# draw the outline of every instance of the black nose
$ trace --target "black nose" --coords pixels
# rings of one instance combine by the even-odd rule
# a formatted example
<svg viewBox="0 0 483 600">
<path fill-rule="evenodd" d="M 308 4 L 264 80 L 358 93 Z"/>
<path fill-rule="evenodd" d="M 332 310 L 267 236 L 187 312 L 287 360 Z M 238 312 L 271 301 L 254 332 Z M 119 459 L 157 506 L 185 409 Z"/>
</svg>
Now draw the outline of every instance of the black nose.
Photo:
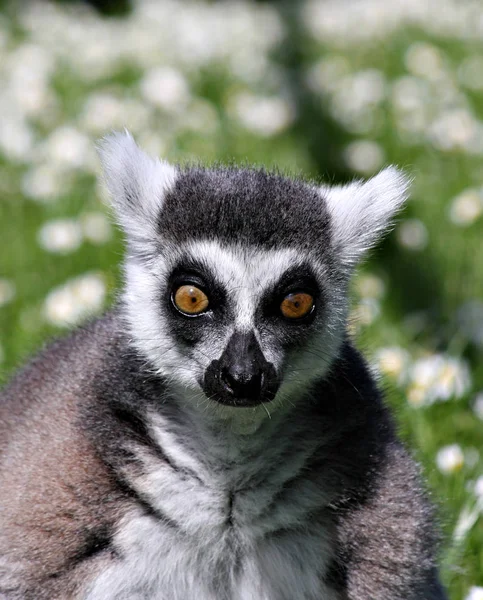
<svg viewBox="0 0 483 600">
<path fill-rule="evenodd" d="M 235 406 L 253 406 L 273 399 L 278 388 L 278 379 L 273 365 L 267 361 L 253 332 L 247 333 L 235 332 L 230 339 L 219 360 L 214 360 L 208 367 L 205 373 L 203 384 L 204 390 L 209 398 L 216 400 L 223 404 Z"/>
<path fill-rule="evenodd" d="M 221 371 L 221 379 L 228 392 L 239 398 L 259 398 L 262 387 L 262 375 L 261 371 L 253 372 L 225 367 Z"/>
</svg>

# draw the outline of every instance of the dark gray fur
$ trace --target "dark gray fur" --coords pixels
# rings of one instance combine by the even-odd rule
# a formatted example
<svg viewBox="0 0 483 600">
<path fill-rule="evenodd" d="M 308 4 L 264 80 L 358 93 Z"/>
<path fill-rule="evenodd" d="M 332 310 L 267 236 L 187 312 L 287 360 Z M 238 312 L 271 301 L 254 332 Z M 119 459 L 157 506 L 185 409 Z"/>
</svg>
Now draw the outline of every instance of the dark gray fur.
<svg viewBox="0 0 483 600">
<path fill-rule="evenodd" d="M 245 169 L 222 167 L 211 169 L 191 167 L 176 182 L 174 187 L 166 196 L 159 220 L 159 231 L 162 237 L 179 243 L 192 239 L 194 231 L 201 238 L 219 240 L 231 243 L 236 240 L 243 244 L 271 249 L 290 246 L 313 251 L 326 256 L 330 251 L 330 226 L 329 215 L 320 200 L 318 189 L 306 183 L 260 169 Z M 320 204 L 320 210 L 314 212 L 313 207 L 316 203 Z"/>
</svg>

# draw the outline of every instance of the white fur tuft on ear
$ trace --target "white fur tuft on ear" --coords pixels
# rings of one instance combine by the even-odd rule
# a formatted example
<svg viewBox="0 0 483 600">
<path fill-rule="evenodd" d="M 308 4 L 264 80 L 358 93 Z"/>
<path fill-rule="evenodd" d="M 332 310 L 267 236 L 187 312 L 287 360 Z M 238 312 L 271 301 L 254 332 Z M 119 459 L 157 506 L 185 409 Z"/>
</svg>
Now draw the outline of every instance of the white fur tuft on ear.
<svg viewBox="0 0 483 600">
<path fill-rule="evenodd" d="M 344 186 L 326 187 L 320 188 L 331 218 L 332 228 L 333 244 L 338 260 L 345 266 L 351 268 L 357 263 L 365 252 L 375 245 L 391 225 L 392 218 L 402 207 L 408 196 L 410 180 L 406 175 L 391 165 L 366 182 L 355 182 Z"/>
<path fill-rule="evenodd" d="M 157 219 L 166 193 L 174 184 L 177 174 L 177 169 L 166 162 L 149 156 L 138 147 L 128 131 L 122 133 L 112 133 L 101 140 L 98 144 L 98 150 L 103 168 L 104 178 L 112 200 L 119 222 L 125 231 L 130 242 L 144 242 L 149 239 L 155 234 Z"/>
</svg>

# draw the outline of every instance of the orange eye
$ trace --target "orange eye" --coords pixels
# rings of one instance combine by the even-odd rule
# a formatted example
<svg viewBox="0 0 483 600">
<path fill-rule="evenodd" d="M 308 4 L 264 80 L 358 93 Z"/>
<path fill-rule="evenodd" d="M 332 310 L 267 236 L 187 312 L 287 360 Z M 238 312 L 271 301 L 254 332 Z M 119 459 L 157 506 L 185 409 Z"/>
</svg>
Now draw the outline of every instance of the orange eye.
<svg viewBox="0 0 483 600">
<path fill-rule="evenodd" d="M 189 315 L 194 315 L 199 314 L 206 310 L 209 304 L 209 300 L 205 293 L 194 285 L 183 285 L 176 290 L 174 297 L 174 302 L 177 308 L 182 312 Z"/>
<path fill-rule="evenodd" d="M 314 299 L 310 294 L 302 292 L 292 293 L 286 296 L 282 302 L 280 308 L 280 309 L 284 317 L 291 319 L 298 319 L 304 317 L 310 313 L 314 305 Z"/>
</svg>

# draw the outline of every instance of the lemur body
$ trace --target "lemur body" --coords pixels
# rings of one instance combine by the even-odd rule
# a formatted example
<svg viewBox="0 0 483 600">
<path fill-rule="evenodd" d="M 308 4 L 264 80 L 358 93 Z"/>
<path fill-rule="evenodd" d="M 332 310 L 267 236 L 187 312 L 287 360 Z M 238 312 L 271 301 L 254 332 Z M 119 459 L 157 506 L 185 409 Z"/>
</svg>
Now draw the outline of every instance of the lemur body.
<svg viewBox="0 0 483 600">
<path fill-rule="evenodd" d="M 105 316 L 48 347 L 12 380 L 0 400 L 0 599 L 281 600 L 444 600 L 434 561 L 431 512 L 421 488 L 417 468 L 398 441 L 390 417 L 364 361 L 346 337 L 347 287 L 351 271 L 362 253 L 374 243 L 406 196 L 406 181 L 392 168 L 363 184 L 323 189 L 253 169 L 178 169 L 145 156 L 127 134 L 108 137 L 101 149 L 107 182 L 128 240 L 125 293 L 121 304 Z"/>
</svg>

